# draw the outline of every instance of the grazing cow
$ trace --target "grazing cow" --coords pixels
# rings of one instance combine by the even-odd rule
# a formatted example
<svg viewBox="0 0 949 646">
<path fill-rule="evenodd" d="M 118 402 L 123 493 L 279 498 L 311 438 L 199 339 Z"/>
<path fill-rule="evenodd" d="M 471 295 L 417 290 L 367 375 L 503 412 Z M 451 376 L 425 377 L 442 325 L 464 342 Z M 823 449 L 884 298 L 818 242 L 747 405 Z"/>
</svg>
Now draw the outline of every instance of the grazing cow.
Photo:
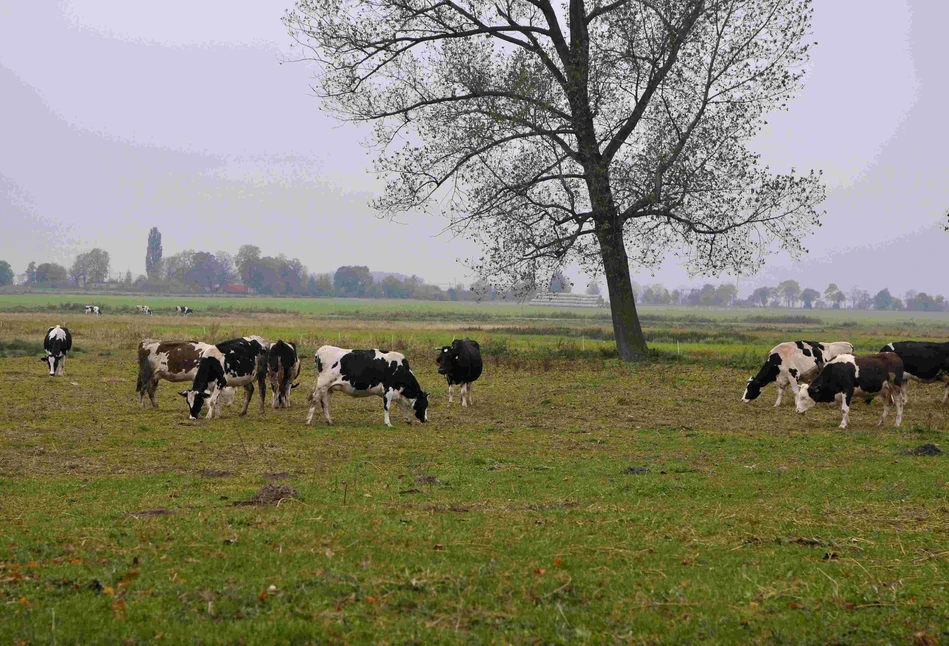
<svg viewBox="0 0 949 646">
<path fill-rule="evenodd" d="M 871 398 L 877 394 L 882 394 L 884 405 L 883 414 L 877 426 L 883 426 L 891 405 L 895 405 L 897 411 L 896 426 L 901 426 L 904 402 L 904 364 L 897 354 L 888 351 L 879 354 L 855 356 L 851 354 L 839 355 L 827 363 L 810 385 L 802 385 L 796 395 L 796 411 L 802 414 L 819 403 L 840 402 L 843 413 L 840 429 L 847 428 L 849 421 L 849 407 L 854 396 Z"/>
<path fill-rule="evenodd" d="M 98 306 L 90 305 L 86 305 L 85 308 L 85 314 L 89 315 L 89 314 L 97 316 L 101 316 L 101 311 Z"/>
<path fill-rule="evenodd" d="M 742 400 L 746 403 L 757 398 L 764 386 L 775 381 L 779 390 L 775 407 L 780 406 L 785 389 L 790 385 L 794 393 L 798 393 L 800 381 L 808 381 L 816 375 L 824 364 L 839 355 L 853 353 L 853 345 L 847 342 L 824 343 L 808 341 L 783 342 L 771 350 L 767 359 L 757 375 L 749 378 Z"/>
<path fill-rule="evenodd" d="M 196 375 L 200 359 L 204 352 L 213 347 L 211 344 L 193 341 L 183 342 L 174 341 L 170 342 L 147 339 L 140 342 L 138 350 L 139 370 L 136 391 L 140 396 L 140 405 L 144 407 L 146 393 L 154 408 L 158 407 L 155 394 L 160 380 L 175 382 L 193 381 Z"/>
<path fill-rule="evenodd" d="M 185 306 L 176 306 L 176 313 L 185 316 L 190 315 L 194 311 L 192 308 Z"/>
<path fill-rule="evenodd" d="M 449 388 L 449 404 L 453 403 L 453 384 L 460 384 L 462 406 L 474 405 L 471 396 L 471 385 L 482 375 L 483 365 L 479 344 L 469 339 L 454 340 L 451 345 L 442 347 L 436 360 L 438 366 L 438 372 L 446 377 Z"/>
<path fill-rule="evenodd" d="M 47 355 L 40 360 L 46 362 L 49 367 L 49 376 L 64 376 L 65 372 L 65 365 L 66 357 L 72 345 L 71 335 L 67 328 L 58 325 L 48 329 L 44 339 L 44 349 Z"/>
<path fill-rule="evenodd" d="M 942 399 L 942 404 L 946 403 L 949 398 L 949 343 L 905 341 L 886 344 L 879 352 L 895 352 L 903 361 L 905 377 L 925 383 L 944 382 L 947 386 Z"/>
<path fill-rule="evenodd" d="M 272 391 L 272 408 L 290 408 L 289 396 L 292 389 L 297 386 L 292 382 L 299 376 L 301 369 L 301 363 L 294 343 L 278 340 L 270 349 L 268 364 L 268 374 Z"/>
<path fill-rule="evenodd" d="M 152 315 L 152 312 L 149 306 L 145 305 L 137 305 L 136 308 L 136 312 L 148 315 Z"/>
<path fill-rule="evenodd" d="M 254 392 L 254 382 L 257 381 L 260 392 L 260 409 L 264 413 L 264 404 L 267 368 L 267 359 L 270 348 L 270 344 L 259 336 L 251 336 L 223 342 L 205 350 L 201 358 L 190 390 L 178 393 L 187 399 L 190 420 L 196 419 L 207 399 L 209 407 L 207 418 L 214 418 L 220 392 L 227 386 L 243 386 L 246 394 L 244 405 L 240 413 L 241 416 L 245 415 Z"/>
<path fill-rule="evenodd" d="M 398 401 L 405 412 L 407 422 L 411 423 L 410 411 L 414 411 L 415 417 L 422 422 L 427 422 L 428 394 L 422 390 L 405 357 L 400 353 L 375 349 L 369 350 L 357 350 L 343 349 L 331 346 L 323 346 L 316 351 L 315 361 L 318 372 L 317 383 L 309 399 L 313 402 L 306 423 L 311 424 L 317 404 L 321 405 L 327 423 L 332 424 L 329 408 L 330 394 L 338 391 L 357 397 L 375 395 L 383 398 L 385 425 L 390 426 L 389 408 L 394 401 Z"/>
</svg>

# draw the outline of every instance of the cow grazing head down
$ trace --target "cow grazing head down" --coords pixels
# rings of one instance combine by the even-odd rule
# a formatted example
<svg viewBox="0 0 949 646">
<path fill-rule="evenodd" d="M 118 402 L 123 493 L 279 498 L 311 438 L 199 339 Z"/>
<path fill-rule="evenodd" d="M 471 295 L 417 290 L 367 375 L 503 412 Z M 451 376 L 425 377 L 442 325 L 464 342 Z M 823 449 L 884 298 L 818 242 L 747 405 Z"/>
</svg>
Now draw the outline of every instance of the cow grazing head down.
<svg viewBox="0 0 949 646">
<path fill-rule="evenodd" d="M 763 387 L 768 384 L 774 382 L 777 378 L 780 371 L 780 367 L 782 360 L 780 355 L 776 352 L 772 352 L 760 370 L 758 374 L 749 378 L 747 382 L 746 389 L 743 395 L 742 402 L 747 403 L 757 398 L 761 393 Z"/>
<path fill-rule="evenodd" d="M 71 347 L 71 335 L 67 329 L 58 325 L 48 329 L 44 341 L 44 349 L 46 356 L 40 359 L 48 365 L 49 369 L 49 376 L 63 375 L 66 357 Z"/>
<path fill-rule="evenodd" d="M 420 422 L 428 422 L 428 417 L 427 412 L 429 403 L 428 402 L 428 393 L 423 391 L 411 403 L 415 416 Z"/>
<path fill-rule="evenodd" d="M 190 390 L 179 392 L 182 397 L 185 397 L 189 410 L 189 419 L 196 420 L 202 409 L 204 402 L 212 396 L 212 393 L 206 389 L 200 392 L 194 390 Z"/>
</svg>

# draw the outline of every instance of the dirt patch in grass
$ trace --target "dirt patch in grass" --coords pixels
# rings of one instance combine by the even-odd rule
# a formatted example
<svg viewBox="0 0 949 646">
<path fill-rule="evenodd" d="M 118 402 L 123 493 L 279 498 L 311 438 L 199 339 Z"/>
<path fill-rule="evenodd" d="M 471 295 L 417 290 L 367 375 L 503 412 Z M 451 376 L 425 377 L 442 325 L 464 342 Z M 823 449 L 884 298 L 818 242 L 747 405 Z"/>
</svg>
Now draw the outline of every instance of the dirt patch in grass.
<svg viewBox="0 0 949 646">
<path fill-rule="evenodd" d="M 233 473 L 225 470 L 213 469 L 205 469 L 199 472 L 199 476 L 210 478 L 219 478 L 228 477 L 234 475 Z"/>
<path fill-rule="evenodd" d="M 650 473 L 651 471 L 648 467 L 640 466 L 629 466 L 623 470 L 623 474 L 636 475 L 644 475 Z"/>
<path fill-rule="evenodd" d="M 136 518 L 143 517 L 169 516 L 177 513 L 168 509 L 160 508 L 147 510 L 130 513 L 127 516 Z"/>
<path fill-rule="evenodd" d="M 915 456 L 934 456 L 942 454 L 942 450 L 938 448 L 935 444 L 928 443 L 919 446 L 911 450 L 904 453 L 904 455 Z"/>
<path fill-rule="evenodd" d="M 416 477 L 415 482 L 420 485 L 445 485 L 448 484 L 444 482 L 431 475 L 421 475 Z"/>
<path fill-rule="evenodd" d="M 245 506 L 277 504 L 284 500 L 293 498 L 300 499 L 299 492 L 294 488 L 288 485 L 282 484 L 268 483 L 262 487 L 253 498 L 233 503 L 233 506 Z"/>
</svg>

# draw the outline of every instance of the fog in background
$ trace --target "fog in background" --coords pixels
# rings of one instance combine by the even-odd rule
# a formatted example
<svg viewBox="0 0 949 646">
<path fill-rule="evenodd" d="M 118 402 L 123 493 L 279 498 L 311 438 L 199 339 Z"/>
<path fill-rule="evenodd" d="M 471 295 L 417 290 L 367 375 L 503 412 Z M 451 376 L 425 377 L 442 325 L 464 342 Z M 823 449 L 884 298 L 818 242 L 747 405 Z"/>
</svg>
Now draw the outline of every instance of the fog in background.
<svg viewBox="0 0 949 646">
<path fill-rule="evenodd" d="M 367 203 L 382 184 L 370 174 L 372 156 L 361 144 L 366 133 L 323 114 L 309 87 L 311 72 L 304 64 L 279 64 L 294 53 L 281 19 L 291 0 L 244 2 L 170 0 L 148 5 L 118 0 L 0 1 L 0 256 L 21 273 L 29 261 L 70 263 L 75 254 L 98 245 L 111 253 L 112 272 L 143 274 L 147 232 L 154 225 L 162 231 L 165 257 L 185 249 L 235 252 L 242 243 L 257 244 L 265 254 L 299 257 L 312 272 L 328 272 L 343 264 L 365 264 L 373 270 L 414 274 L 441 286 L 473 279 L 461 260 L 477 254 L 478 248 L 441 232 L 447 221 L 435 216 L 412 214 L 395 223 L 377 218 Z M 937 260 L 949 252 L 949 235 L 940 228 L 949 205 L 949 143 L 945 27 L 949 22 L 949 3 L 915 0 L 868 3 L 857 0 L 820 0 L 815 3 L 815 41 L 806 87 L 788 112 L 773 117 L 755 146 L 775 170 L 823 168 L 828 187 L 824 225 L 805 242 L 811 252 L 798 263 L 779 253 L 758 276 L 739 279 L 740 291 L 790 278 L 821 290 L 832 280 L 845 289 L 947 291 Z M 707 282 L 670 261 L 654 277 L 633 268 L 635 280 L 674 286 Z M 576 271 L 569 274 L 582 287 L 588 280 Z"/>
</svg>

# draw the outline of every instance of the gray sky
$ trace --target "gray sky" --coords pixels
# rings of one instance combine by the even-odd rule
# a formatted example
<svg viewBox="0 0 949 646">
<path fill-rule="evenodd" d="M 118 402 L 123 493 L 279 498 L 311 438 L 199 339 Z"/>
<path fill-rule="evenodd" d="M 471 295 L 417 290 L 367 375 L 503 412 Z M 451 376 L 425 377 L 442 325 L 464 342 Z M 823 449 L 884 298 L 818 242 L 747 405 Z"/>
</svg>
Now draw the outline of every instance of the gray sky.
<svg viewBox="0 0 949 646">
<path fill-rule="evenodd" d="M 366 202 L 381 185 L 367 172 L 371 161 L 359 131 L 322 114 L 308 87 L 310 73 L 302 64 L 279 64 L 290 43 L 280 19 L 292 0 L 244 2 L 171 0 L 155 5 L 116 0 L 0 0 L 0 215 L 4 223 L 0 254 L 21 273 L 30 260 L 69 263 L 76 253 L 98 245 L 111 252 L 113 271 L 143 273 L 147 229 L 160 226 L 166 256 L 185 249 L 233 251 L 250 241 L 268 253 L 298 257 L 313 271 L 331 271 L 341 264 L 368 264 L 372 270 L 415 273 L 438 285 L 468 278 L 464 265 L 455 262 L 476 252 L 466 243 L 438 235 L 445 220 L 417 214 L 397 224 L 377 219 Z M 949 250 L 949 235 L 939 227 L 949 204 L 949 143 L 945 27 L 949 22 L 949 4 L 927 0 L 817 0 L 815 40 L 807 86 L 788 113 L 776 116 L 756 145 L 775 170 L 823 168 L 828 184 L 825 225 L 806 241 L 811 252 L 800 264 L 778 254 L 759 276 L 740 280 L 741 290 L 791 277 L 822 290 L 832 280 L 842 287 L 949 292 L 933 261 Z M 671 287 L 692 282 L 682 268 L 668 262 L 654 278 L 632 268 L 639 282 L 662 281 Z"/>
</svg>

